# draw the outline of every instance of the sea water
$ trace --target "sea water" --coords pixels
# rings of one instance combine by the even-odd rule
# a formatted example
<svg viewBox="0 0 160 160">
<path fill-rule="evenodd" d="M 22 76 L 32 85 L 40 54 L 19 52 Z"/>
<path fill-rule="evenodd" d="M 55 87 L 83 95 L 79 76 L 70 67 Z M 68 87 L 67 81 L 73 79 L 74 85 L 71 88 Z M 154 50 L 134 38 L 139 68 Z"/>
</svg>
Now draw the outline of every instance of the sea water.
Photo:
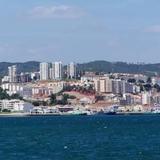
<svg viewBox="0 0 160 160">
<path fill-rule="evenodd" d="M 144 160 L 160 160 L 160 115 L 147 115 L 145 116 L 60 116 L 38 117 L 4 117 L 0 118 L 0 160 Z"/>
</svg>

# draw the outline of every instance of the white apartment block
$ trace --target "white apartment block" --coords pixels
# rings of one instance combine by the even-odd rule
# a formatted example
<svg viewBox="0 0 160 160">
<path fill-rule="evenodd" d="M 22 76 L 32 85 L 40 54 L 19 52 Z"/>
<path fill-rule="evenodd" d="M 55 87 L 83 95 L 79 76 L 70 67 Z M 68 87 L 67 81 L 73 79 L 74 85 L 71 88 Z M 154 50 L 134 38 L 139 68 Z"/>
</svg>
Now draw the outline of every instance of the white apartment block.
<svg viewBox="0 0 160 160">
<path fill-rule="evenodd" d="M 0 100 L 0 108 L 2 112 L 4 109 L 10 110 L 12 112 L 31 112 L 29 111 L 33 109 L 33 105 L 29 103 L 27 103 L 23 101 L 14 99 L 15 100 Z"/>
<path fill-rule="evenodd" d="M 72 79 L 76 79 L 76 64 L 73 62 L 71 62 L 67 67 L 67 74 L 68 78 Z"/>
<path fill-rule="evenodd" d="M 14 94 L 18 94 L 23 97 L 25 98 L 33 96 L 32 95 L 32 86 L 26 85 L 22 84 L 24 85 L 16 83 L 15 83 L 5 83 L 1 85 L 1 86 L 3 90 L 7 90 L 7 93 L 10 95 Z"/>
<path fill-rule="evenodd" d="M 40 80 L 48 80 L 49 78 L 49 64 L 45 62 L 41 63 L 40 64 Z"/>
<path fill-rule="evenodd" d="M 62 78 L 62 62 L 54 62 L 52 68 L 53 66 L 53 75 L 55 76 L 53 76 L 55 80 L 61 80 Z"/>
<path fill-rule="evenodd" d="M 12 83 L 13 83 L 17 82 L 17 69 L 16 65 L 14 65 L 9 67 L 8 68 L 8 72 L 9 82 Z"/>
</svg>

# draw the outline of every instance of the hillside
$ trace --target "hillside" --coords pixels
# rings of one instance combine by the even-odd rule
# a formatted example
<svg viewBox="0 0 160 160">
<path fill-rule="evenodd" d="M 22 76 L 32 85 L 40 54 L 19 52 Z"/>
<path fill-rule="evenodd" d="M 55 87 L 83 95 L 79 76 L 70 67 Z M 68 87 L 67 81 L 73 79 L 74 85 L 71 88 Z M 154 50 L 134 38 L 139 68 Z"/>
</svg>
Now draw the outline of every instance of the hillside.
<svg viewBox="0 0 160 160">
<path fill-rule="evenodd" d="M 82 70 L 92 71 L 97 72 L 102 72 L 109 73 L 107 72 L 120 73 L 136 73 L 153 74 L 156 72 L 156 73 L 160 74 L 160 63 L 156 64 L 130 64 L 122 62 L 118 62 L 112 63 L 114 62 L 100 61 L 95 61 L 91 62 L 82 64 L 78 64 L 79 69 Z"/>
<path fill-rule="evenodd" d="M 0 76 L 2 76 L 6 75 L 8 71 L 8 67 L 12 65 L 17 65 L 17 68 L 19 73 L 21 72 L 25 72 L 38 71 L 39 69 L 39 62 L 33 61 L 29 61 L 31 62 L 17 63 L 4 62 L 0 62 Z"/>
<path fill-rule="evenodd" d="M 116 63 L 105 61 L 95 61 L 86 63 L 80 64 L 78 64 L 78 70 L 81 71 L 87 71 L 102 72 L 106 73 L 111 72 L 116 73 L 114 72 L 121 73 L 137 73 L 152 74 L 156 73 L 160 74 L 160 63 L 154 64 L 130 64 L 122 62 L 114 62 Z M 18 63 L 0 62 L 0 76 L 3 76 L 7 74 L 8 70 L 8 66 L 15 65 L 17 65 L 18 71 L 19 72 L 25 72 L 38 71 L 39 69 L 39 63 L 41 62 L 31 61 L 30 62 Z"/>
</svg>

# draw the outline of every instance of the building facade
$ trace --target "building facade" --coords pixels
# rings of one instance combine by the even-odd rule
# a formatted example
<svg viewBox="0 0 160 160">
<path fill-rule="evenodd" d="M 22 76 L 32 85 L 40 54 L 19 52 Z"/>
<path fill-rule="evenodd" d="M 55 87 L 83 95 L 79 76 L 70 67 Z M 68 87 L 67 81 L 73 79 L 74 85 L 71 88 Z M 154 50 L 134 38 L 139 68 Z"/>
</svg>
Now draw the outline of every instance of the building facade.
<svg viewBox="0 0 160 160">
<path fill-rule="evenodd" d="M 8 72 L 9 82 L 12 83 L 16 83 L 17 81 L 17 69 L 16 65 L 14 65 L 9 67 L 8 68 Z"/>
<path fill-rule="evenodd" d="M 49 64 L 45 62 L 41 63 L 40 64 L 40 80 L 48 80 L 49 78 Z"/>
<path fill-rule="evenodd" d="M 54 62 L 52 68 L 53 66 L 53 70 L 52 73 L 53 71 L 53 76 L 55 80 L 61 80 L 62 78 L 62 62 Z"/>
<path fill-rule="evenodd" d="M 67 69 L 67 77 L 70 79 L 76 79 L 76 64 L 74 62 L 70 62 L 72 63 L 68 64 Z"/>
</svg>

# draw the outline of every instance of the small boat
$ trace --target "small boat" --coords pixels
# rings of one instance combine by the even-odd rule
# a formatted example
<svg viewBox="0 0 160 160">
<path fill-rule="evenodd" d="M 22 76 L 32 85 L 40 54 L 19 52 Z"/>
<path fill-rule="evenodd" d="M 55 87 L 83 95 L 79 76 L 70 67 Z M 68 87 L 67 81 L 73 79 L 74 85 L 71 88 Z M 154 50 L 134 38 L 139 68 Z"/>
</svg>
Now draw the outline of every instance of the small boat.
<svg viewBox="0 0 160 160">
<path fill-rule="evenodd" d="M 154 110 L 150 113 L 156 114 L 160 114 L 160 109 L 155 109 L 157 110 Z"/>
<path fill-rule="evenodd" d="M 103 114 L 110 115 L 116 115 L 116 112 L 114 111 L 108 111 L 110 112 L 106 112 Z"/>
<path fill-rule="evenodd" d="M 116 115 L 116 112 L 113 110 L 100 110 L 102 111 L 98 112 L 98 115 Z"/>
</svg>

